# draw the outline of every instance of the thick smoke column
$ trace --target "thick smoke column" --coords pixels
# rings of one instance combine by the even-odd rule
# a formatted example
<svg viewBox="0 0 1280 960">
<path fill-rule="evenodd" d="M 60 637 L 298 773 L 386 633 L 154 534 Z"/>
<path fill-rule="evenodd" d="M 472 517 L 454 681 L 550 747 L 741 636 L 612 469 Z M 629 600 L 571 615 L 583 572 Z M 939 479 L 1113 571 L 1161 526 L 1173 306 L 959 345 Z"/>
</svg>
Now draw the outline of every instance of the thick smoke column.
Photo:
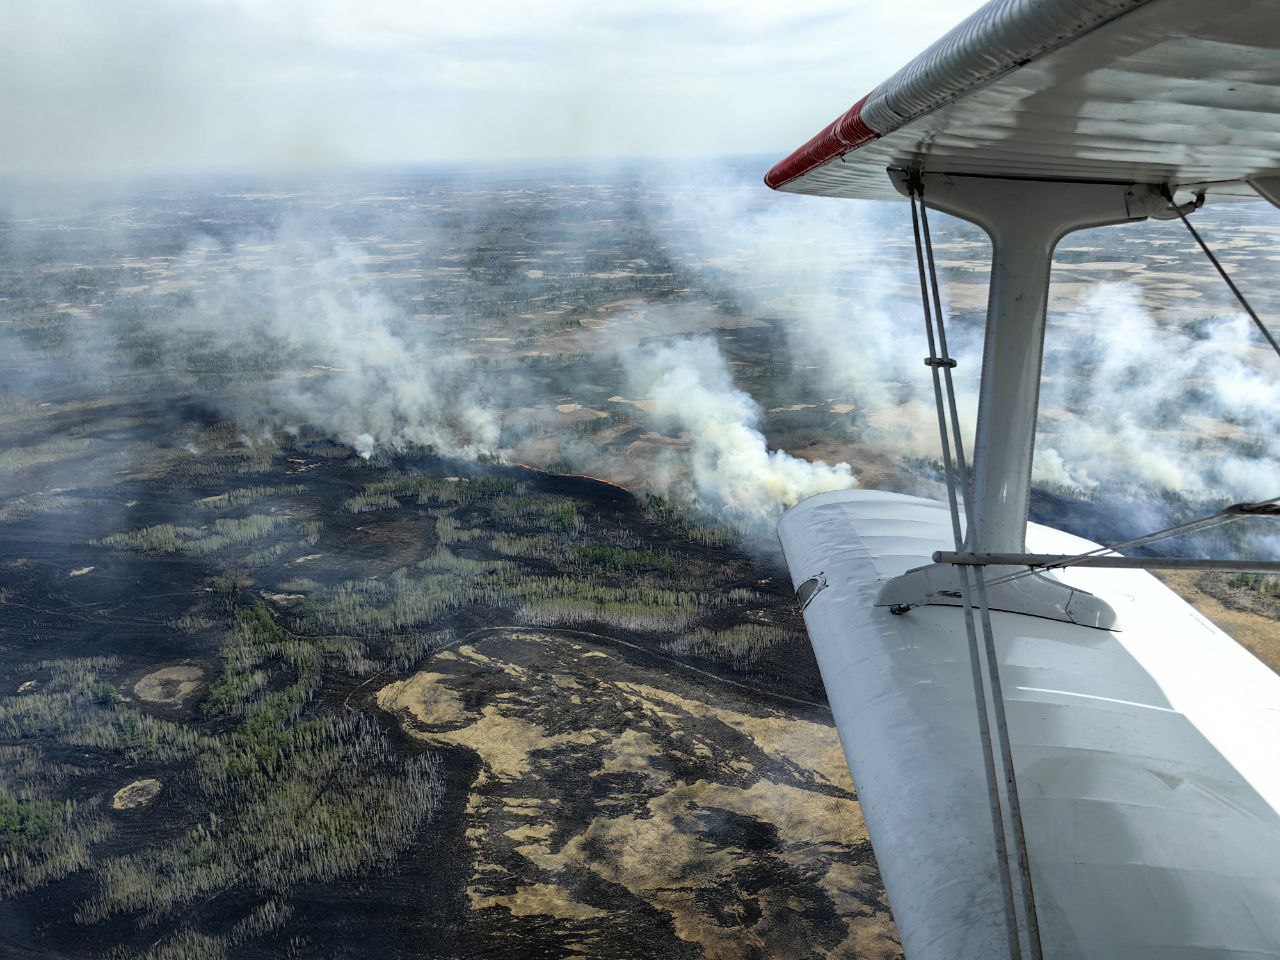
<svg viewBox="0 0 1280 960">
<path fill-rule="evenodd" d="M 697 338 L 636 352 L 630 372 L 633 390 L 647 399 L 658 419 L 690 435 L 689 464 L 698 499 L 707 506 L 725 512 L 732 521 L 745 528 L 762 528 L 776 520 L 783 509 L 817 493 L 854 486 L 856 482 L 848 463 L 811 462 L 769 448 L 758 426 L 762 410 L 752 398 L 734 385 L 731 373 L 714 339 Z"/>
</svg>

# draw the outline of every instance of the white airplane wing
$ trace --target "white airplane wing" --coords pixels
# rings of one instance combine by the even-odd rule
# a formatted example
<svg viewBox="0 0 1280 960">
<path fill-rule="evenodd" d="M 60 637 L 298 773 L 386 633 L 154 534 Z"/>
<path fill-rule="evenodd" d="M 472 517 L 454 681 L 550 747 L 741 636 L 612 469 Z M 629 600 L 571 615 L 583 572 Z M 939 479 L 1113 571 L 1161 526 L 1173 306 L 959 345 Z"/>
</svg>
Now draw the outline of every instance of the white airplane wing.
<svg viewBox="0 0 1280 960">
<path fill-rule="evenodd" d="M 1280 173 L 1280 14 L 1272 0 L 996 0 L 974 14 L 767 173 L 766 184 L 779 190 L 833 196 L 892 199 L 898 196 L 883 175 L 885 168 L 921 162 L 927 171 L 1062 179 L 1238 185 L 1249 179 Z"/>
<path fill-rule="evenodd" d="M 896 613 L 876 598 L 901 575 L 955 546 L 945 504 L 880 492 L 850 491 L 816 496 L 786 513 L 778 530 L 909 960 L 1042 956 L 1056 960 L 1238 960 L 1280 957 L 1280 678 L 1144 571 L 1067 568 L 1056 579 L 1098 597 L 1115 616 L 1098 627 L 993 598 L 991 614 L 1034 906 L 1012 910 L 995 838 L 989 781 L 981 750 L 971 648 L 960 607 L 935 599 Z M 987 5 L 769 171 L 765 183 L 787 192 L 898 200 L 906 180 L 890 181 L 888 167 L 914 172 L 930 206 L 967 215 L 993 236 L 993 287 L 973 475 L 973 539 L 985 550 L 1074 554 L 1096 546 L 1024 520 L 1052 246 L 1068 229 L 1168 213 L 1164 191 L 1188 186 L 1233 194 L 1280 174 L 1280 5 L 1271 0 L 998 0 Z M 1073 213 L 1076 195 L 1093 210 Z"/>
<path fill-rule="evenodd" d="M 1069 568 L 1060 579 L 1106 599 L 1117 613 L 1117 629 L 1107 630 L 996 610 L 993 615 L 1045 957 L 1142 960 L 1280 957 L 1280 678 L 1145 571 Z M 804 615 L 908 960 L 1006 957 L 1007 948 L 962 612 L 955 606 L 925 606 L 899 617 L 873 602 L 887 581 L 952 547 L 948 508 L 942 503 L 875 491 L 855 490 L 817 495 L 789 511 L 778 529 L 796 587 L 819 575 L 828 584 L 810 597 Z M 1096 545 L 1033 523 L 1027 545 L 1039 552 L 1076 554 Z"/>
</svg>

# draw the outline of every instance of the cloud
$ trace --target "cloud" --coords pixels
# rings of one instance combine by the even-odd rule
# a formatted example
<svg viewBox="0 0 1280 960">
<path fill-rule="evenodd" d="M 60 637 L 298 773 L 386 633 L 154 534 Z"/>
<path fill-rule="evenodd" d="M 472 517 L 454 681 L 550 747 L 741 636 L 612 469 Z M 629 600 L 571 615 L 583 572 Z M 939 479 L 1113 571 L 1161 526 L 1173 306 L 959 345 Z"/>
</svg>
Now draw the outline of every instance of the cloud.
<svg viewBox="0 0 1280 960">
<path fill-rule="evenodd" d="M 957 0 L 926 0 L 907 19 L 880 4 L 806 0 L 786 5 L 722 0 L 597 3 L 575 0 L 538 4 L 505 0 L 433 5 L 409 0 L 98 0 L 16 0 L 0 8 L 0 121 L 7 134 L 0 146 L 0 174 L 127 176 L 176 169 L 235 167 L 275 170 L 348 164 L 535 157 L 636 156 L 782 152 L 796 146 L 966 14 L 971 4 Z"/>
</svg>

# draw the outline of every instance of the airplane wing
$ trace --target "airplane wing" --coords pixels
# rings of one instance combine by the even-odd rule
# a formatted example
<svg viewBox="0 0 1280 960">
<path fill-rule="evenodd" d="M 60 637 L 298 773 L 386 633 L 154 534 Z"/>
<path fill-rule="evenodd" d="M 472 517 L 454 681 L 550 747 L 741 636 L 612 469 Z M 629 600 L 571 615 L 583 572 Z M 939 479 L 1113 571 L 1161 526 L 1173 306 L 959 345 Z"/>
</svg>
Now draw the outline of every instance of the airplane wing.
<svg viewBox="0 0 1280 960">
<path fill-rule="evenodd" d="M 908 960 L 1042 956 L 1056 960 L 1236 960 L 1280 956 L 1280 678 L 1144 571 L 1069 569 L 1054 574 L 1064 587 L 1093 594 L 1115 617 L 1095 627 L 1024 606 L 992 604 L 991 614 L 1038 933 L 1006 907 L 978 725 L 979 708 L 961 608 L 934 599 L 903 614 L 882 603 L 882 591 L 954 544 L 946 504 L 875 491 L 845 491 L 812 497 L 785 514 L 778 528 Z M 1280 170 L 1280 5 L 1263 0 L 994 0 L 768 171 L 766 183 L 777 190 L 839 197 L 900 199 L 888 167 L 919 172 L 927 204 L 972 218 L 993 235 L 993 282 L 973 478 L 974 516 L 974 538 L 997 534 L 1039 552 L 1076 553 L 1096 546 L 1024 521 L 1052 247 L 1067 229 L 1167 213 L 1164 188 L 1208 188 L 1213 195 L 1267 194 Z M 1076 195 L 1097 209 L 1078 217 L 1072 210 Z M 1024 221 L 1054 220 L 1023 234 Z"/>
<path fill-rule="evenodd" d="M 1067 568 L 1060 579 L 1106 599 L 1117 613 L 1117 629 L 1107 630 L 993 609 L 1044 955 L 1053 959 L 1175 960 L 1280 957 L 1280 678 L 1145 571 Z M 884 583 L 952 547 L 948 509 L 942 503 L 877 491 L 853 490 L 818 495 L 784 514 L 778 531 L 796 587 L 819 574 L 827 585 L 813 594 L 803 613 L 908 960 L 1008 957 L 962 613 L 956 607 L 928 606 L 901 617 L 874 603 Z M 1039 552 L 1078 553 L 1097 545 L 1033 523 L 1027 544 Z"/>
<path fill-rule="evenodd" d="M 1247 192 L 1244 181 L 1280 173 L 1280 19 L 1271 0 L 996 0 L 974 14 L 769 171 L 766 184 L 788 192 L 874 199 L 897 199 L 883 171 L 894 166 L 968 174 L 1217 186 L 1218 192 Z"/>
</svg>

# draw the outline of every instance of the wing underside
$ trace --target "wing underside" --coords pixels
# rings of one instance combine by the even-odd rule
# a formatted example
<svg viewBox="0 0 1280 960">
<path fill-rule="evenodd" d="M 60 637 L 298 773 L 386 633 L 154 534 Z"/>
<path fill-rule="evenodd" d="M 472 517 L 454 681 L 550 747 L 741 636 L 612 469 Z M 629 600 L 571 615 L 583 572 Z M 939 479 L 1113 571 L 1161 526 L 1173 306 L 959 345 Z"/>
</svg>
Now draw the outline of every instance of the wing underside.
<svg viewBox="0 0 1280 960">
<path fill-rule="evenodd" d="M 1221 193 L 1248 193 L 1247 180 L 1280 174 L 1280 17 L 1269 0 L 1067 0 L 1033 3 L 1022 0 L 999 0 L 986 6 L 768 172 L 766 183 L 780 190 L 821 195 L 889 199 L 897 196 L 884 174 L 887 167 L 914 167 L 933 172 L 1082 180 L 1207 185 Z"/>
</svg>

